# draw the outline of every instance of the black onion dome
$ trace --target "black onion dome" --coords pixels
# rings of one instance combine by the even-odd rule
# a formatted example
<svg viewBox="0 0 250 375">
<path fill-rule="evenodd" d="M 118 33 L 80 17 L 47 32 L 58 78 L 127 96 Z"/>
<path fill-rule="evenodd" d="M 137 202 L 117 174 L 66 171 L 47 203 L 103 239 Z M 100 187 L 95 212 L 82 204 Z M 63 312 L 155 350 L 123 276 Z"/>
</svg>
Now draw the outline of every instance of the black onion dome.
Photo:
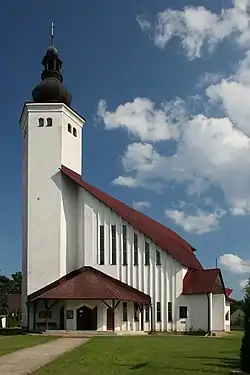
<svg viewBox="0 0 250 375">
<path fill-rule="evenodd" d="M 42 65 L 45 66 L 41 76 L 41 81 L 33 88 L 32 95 L 34 102 L 39 103 L 63 103 L 70 106 L 72 100 L 72 96 L 63 83 L 63 76 L 61 70 L 63 62 L 60 60 L 58 52 L 53 43 L 53 37 L 51 38 L 51 44 L 48 48 L 42 61 Z"/>
</svg>

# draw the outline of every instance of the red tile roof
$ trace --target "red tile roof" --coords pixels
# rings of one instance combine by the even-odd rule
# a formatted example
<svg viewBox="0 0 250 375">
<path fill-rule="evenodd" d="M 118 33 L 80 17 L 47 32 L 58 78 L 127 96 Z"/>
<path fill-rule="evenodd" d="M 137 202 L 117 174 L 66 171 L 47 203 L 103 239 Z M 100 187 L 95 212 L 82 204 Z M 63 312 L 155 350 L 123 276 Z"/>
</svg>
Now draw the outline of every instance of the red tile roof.
<svg viewBox="0 0 250 375">
<path fill-rule="evenodd" d="M 91 300 L 109 300 L 113 299 L 117 300 L 130 301 L 139 303 L 150 304 L 151 298 L 147 295 L 132 287 L 90 266 L 86 266 L 74 271 L 28 296 L 28 302 L 29 302 L 39 299 L 45 299 L 54 300 L 58 299 Z"/>
<path fill-rule="evenodd" d="M 226 296 L 227 298 L 232 294 L 233 290 L 229 288 L 224 289 L 226 290 Z"/>
<path fill-rule="evenodd" d="M 84 181 L 83 181 L 81 176 L 73 171 L 62 165 L 61 169 L 62 173 L 68 177 L 96 198 L 114 211 L 125 220 L 131 224 L 135 228 L 146 235 L 146 236 L 154 241 L 157 245 L 170 254 L 170 255 L 184 266 L 193 269 L 202 269 L 202 267 L 194 253 L 194 249 L 183 239 L 176 233 L 163 225 L 138 211 L 121 202 Z"/>
<path fill-rule="evenodd" d="M 184 278 L 183 283 L 183 290 L 182 294 L 196 294 L 215 293 L 220 292 L 226 294 L 226 293 L 220 269 L 204 269 L 202 270 L 188 270 Z"/>
<path fill-rule="evenodd" d="M 7 296 L 7 302 L 8 310 L 10 313 L 14 313 L 16 311 L 20 309 L 21 311 L 21 293 L 12 293 L 8 295 Z"/>
</svg>

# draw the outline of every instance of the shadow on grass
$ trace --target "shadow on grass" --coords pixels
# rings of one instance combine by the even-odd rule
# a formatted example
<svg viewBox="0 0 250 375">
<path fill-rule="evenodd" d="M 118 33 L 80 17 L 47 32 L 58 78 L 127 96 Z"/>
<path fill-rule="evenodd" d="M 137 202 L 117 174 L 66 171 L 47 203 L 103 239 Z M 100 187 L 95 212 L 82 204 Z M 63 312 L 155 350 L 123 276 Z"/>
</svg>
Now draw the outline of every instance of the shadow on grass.
<svg viewBox="0 0 250 375">
<path fill-rule="evenodd" d="M 217 361 L 218 362 L 208 363 L 204 363 L 205 366 L 210 366 L 217 367 L 234 369 L 238 369 L 240 365 L 240 359 L 238 358 L 221 357 L 217 356 L 219 357 L 186 357 L 186 359 L 190 359 L 205 360 Z"/>
<path fill-rule="evenodd" d="M 1 328 L 0 331 L 0 336 L 11 336 L 24 335 L 28 333 L 21 328 Z"/>
<path fill-rule="evenodd" d="M 180 367 L 161 365 L 157 365 L 153 364 L 153 365 L 147 362 L 144 363 L 133 364 L 113 364 L 113 366 L 129 367 L 130 370 L 138 370 L 142 368 L 147 367 L 153 371 L 154 370 L 164 369 L 165 370 L 172 370 L 184 372 L 186 371 L 190 373 L 191 372 L 197 372 L 201 370 L 198 368 L 190 368 Z M 206 370 L 203 369 L 203 372 L 207 372 L 211 373 L 210 369 Z"/>
</svg>

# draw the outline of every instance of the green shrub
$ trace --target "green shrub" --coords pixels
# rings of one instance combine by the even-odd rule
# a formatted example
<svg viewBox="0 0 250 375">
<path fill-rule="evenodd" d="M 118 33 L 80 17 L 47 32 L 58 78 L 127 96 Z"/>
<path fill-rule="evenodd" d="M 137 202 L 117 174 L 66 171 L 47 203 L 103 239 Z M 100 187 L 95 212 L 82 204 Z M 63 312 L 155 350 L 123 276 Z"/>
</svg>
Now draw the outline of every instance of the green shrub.
<svg viewBox="0 0 250 375">
<path fill-rule="evenodd" d="M 242 371 L 248 374 L 250 374 L 250 281 L 246 287 L 246 291 L 244 301 L 244 311 L 245 315 L 244 324 L 244 336 L 242 340 L 242 343 L 240 353 L 240 366 Z"/>
</svg>

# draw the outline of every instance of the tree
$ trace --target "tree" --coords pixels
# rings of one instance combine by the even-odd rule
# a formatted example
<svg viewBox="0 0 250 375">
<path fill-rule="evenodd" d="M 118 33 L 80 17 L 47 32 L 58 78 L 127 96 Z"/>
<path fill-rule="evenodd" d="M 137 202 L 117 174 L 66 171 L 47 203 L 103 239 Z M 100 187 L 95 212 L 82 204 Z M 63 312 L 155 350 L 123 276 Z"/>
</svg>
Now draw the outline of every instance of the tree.
<svg viewBox="0 0 250 375">
<path fill-rule="evenodd" d="M 21 293 L 22 281 L 22 274 L 21 272 L 17 272 L 11 275 L 12 279 L 10 280 L 11 284 L 12 294 L 13 292 L 20 293 Z"/>
<path fill-rule="evenodd" d="M 7 310 L 7 296 L 11 291 L 11 284 L 10 280 L 7 276 L 1 275 L 0 276 L 0 314 L 6 314 Z"/>
<path fill-rule="evenodd" d="M 20 272 L 16 272 L 11 275 L 11 279 L 6 276 L 0 274 L 0 314 L 3 315 L 7 314 L 8 309 L 7 302 L 7 296 L 12 293 L 21 293 L 22 277 L 22 273 Z"/>
<path fill-rule="evenodd" d="M 241 371 L 246 372 L 244 373 L 250 374 L 250 354 L 249 356 L 250 350 L 250 278 L 249 281 L 245 289 L 245 295 L 244 299 L 243 310 L 245 315 L 244 326 L 244 336 L 242 340 L 242 342 L 240 354 L 240 363 Z"/>
</svg>

